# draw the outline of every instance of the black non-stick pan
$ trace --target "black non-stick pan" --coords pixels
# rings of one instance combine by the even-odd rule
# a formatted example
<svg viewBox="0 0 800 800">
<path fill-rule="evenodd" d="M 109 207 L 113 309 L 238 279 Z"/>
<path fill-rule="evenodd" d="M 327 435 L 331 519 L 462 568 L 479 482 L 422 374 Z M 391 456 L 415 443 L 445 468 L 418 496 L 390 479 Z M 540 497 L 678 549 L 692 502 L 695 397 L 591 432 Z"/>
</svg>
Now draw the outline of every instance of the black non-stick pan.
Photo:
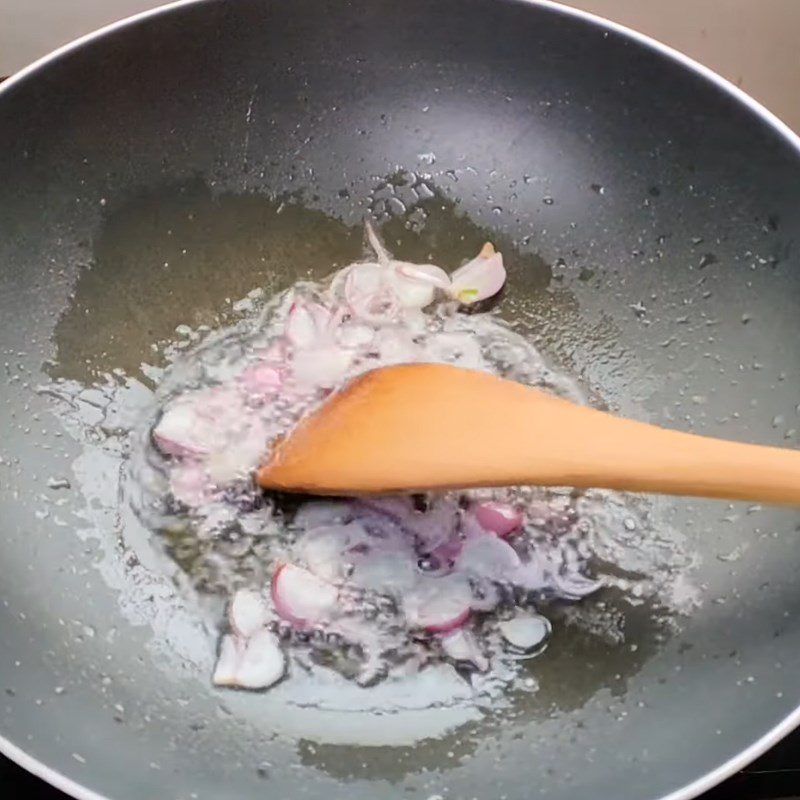
<svg viewBox="0 0 800 800">
<path fill-rule="evenodd" d="M 128 386 L 128 408 L 146 400 L 159 343 L 174 337 L 177 325 L 214 325 L 253 287 L 274 290 L 358 257 L 365 214 L 392 226 L 403 258 L 432 255 L 455 265 L 488 235 L 501 246 L 510 269 L 504 312 L 601 401 L 621 413 L 682 429 L 775 445 L 796 446 L 800 427 L 800 141 L 778 120 L 723 80 L 665 47 L 604 21 L 548 3 L 505 0 L 209 0 L 179 3 L 114 26 L 63 49 L 6 82 L 0 97 L 0 750 L 77 797 L 146 800 L 379 798 L 680 800 L 694 796 L 754 758 L 800 722 L 800 519 L 795 511 L 709 501 L 640 500 L 657 525 L 636 547 L 680 550 L 683 593 L 669 609 L 611 594 L 592 601 L 597 625 L 558 630 L 547 652 L 530 664 L 531 691 L 486 710 L 467 693 L 444 705 L 421 689 L 392 704 L 364 689 L 338 697 L 300 681 L 263 695 L 212 690 L 213 623 L 169 559 L 118 497 L 126 460 L 119 433 L 130 424 L 109 409 L 107 382 Z"/>
</svg>

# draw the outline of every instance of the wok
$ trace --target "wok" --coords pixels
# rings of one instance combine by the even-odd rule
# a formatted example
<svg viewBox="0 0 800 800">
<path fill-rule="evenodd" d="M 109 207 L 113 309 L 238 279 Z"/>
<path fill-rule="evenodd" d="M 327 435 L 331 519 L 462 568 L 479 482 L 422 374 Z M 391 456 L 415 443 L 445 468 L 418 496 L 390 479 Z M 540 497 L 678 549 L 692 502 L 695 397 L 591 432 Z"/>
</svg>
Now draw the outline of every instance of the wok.
<svg viewBox="0 0 800 800">
<path fill-rule="evenodd" d="M 686 539 L 685 581 L 696 599 L 664 624 L 663 609 L 604 598 L 625 640 L 562 631 L 529 670 L 539 689 L 487 712 L 469 697 L 436 707 L 420 687 L 395 706 L 368 692 L 338 697 L 303 683 L 263 695 L 214 691 L 208 681 L 215 636 L 174 567 L 117 497 L 125 457 L 114 434 L 128 423 L 109 415 L 101 385 L 115 368 L 136 380 L 144 403 L 153 343 L 174 337 L 177 324 L 211 324 L 230 315 L 230 303 L 259 285 L 271 290 L 359 256 L 363 214 L 379 218 L 403 258 L 458 264 L 488 235 L 506 252 L 510 278 L 503 311 L 602 400 L 623 413 L 682 429 L 775 445 L 796 445 L 800 408 L 800 274 L 795 243 L 800 232 L 800 142 L 777 119 L 715 75 L 655 42 L 588 15 L 545 3 L 499 0 L 186 1 L 112 26 L 63 49 L 10 80 L 0 91 L 1 545 L 0 750 L 45 779 L 81 798 L 508 798 L 691 798 L 747 763 L 800 722 L 800 602 L 796 511 L 698 500 L 642 501 Z"/>
</svg>

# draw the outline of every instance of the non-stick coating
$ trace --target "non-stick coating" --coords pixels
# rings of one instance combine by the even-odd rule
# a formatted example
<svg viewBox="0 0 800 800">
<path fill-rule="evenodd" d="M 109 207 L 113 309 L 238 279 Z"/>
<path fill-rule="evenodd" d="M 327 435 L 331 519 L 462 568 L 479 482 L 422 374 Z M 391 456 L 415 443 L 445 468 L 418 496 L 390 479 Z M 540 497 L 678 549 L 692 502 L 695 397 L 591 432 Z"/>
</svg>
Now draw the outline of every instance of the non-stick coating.
<svg viewBox="0 0 800 800">
<path fill-rule="evenodd" d="M 207 680 L 208 644 L 174 608 L 170 585 L 145 576 L 162 568 L 155 558 L 140 568 L 133 589 L 122 565 L 149 551 L 111 512 L 98 524 L 103 498 L 90 496 L 114 461 L 90 460 L 53 414 L 53 397 L 34 391 L 57 375 L 80 379 L 86 361 L 135 372 L 123 344 L 158 339 L 150 306 L 173 328 L 212 281 L 215 297 L 242 295 L 241 259 L 286 259 L 291 242 L 274 245 L 257 220 L 277 218 L 272 201 L 312 207 L 356 226 L 375 182 L 400 170 L 419 172 L 466 216 L 541 258 L 525 257 L 508 294 L 536 293 L 539 313 L 571 314 L 569 331 L 550 344 L 550 352 L 620 410 L 674 427 L 793 447 L 800 427 L 800 280 L 795 243 L 800 232 L 800 156 L 793 143 L 726 89 L 663 53 L 610 28 L 550 7 L 497 0 L 287 0 L 190 3 L 132 23 L 49 62 L 0 94 L 0 531 L 0 732 L 10 743 L 85 787 L 116 800 L 215 798 L 547 798 L 606 797 L 646 800 L 676 791 L 725 763 L 780 724 L 800 704 L 800 604 L 797 512 L 691 501 L 663 505 L 673 525 L 688 534 L 698 561 L 691 578 L 701 601 L 676 635 L 650 638 L 644 622 L 622 646 L 560 655 L 558 676 L 542 688 L 549 702 L 485 730 L 476 722 L 412 747 L 403 714 L 357 721 L 369 746 L 353 746 L 352 724 L 281 704 L 281 698 L 211 692 Z M 320 248 L 303 256 L 306 241 L 359 244 L 357 236 L 319 214 L 306 236 L 297 210 L 297 270 L 323 258 Z M 72 489 L 46 488 L 49 477 L 68 476 Z M 196 289 L 177 293 L 174 279 Z"/>
</svg>

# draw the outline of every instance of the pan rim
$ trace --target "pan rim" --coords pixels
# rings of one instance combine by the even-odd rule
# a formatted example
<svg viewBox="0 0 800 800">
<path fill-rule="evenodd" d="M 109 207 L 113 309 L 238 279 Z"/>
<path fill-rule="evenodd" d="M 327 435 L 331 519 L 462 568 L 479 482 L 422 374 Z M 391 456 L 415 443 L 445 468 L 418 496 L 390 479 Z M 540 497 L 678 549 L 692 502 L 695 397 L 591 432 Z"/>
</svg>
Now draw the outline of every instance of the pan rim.
<svg viewBox="0 0 800 800">
<path fill-rule="evenodd" d="M 739 102 L 786 141 L 800 158 L 800 136 L 779 117 L 743 90 L 713 70 L 680 51 L 655 38 L 591 12 L 565 5 L 555 0 L 510 0 L 516 3 L 544 8 L 556 14 L 581 20 L 597 28 L 618 34 L 673 61 L 701 77 Z M 711 789 L 739 771 L 777 744 L 800 725 L 800 704 L 778 723 L 736 755 L 687 784 L 654 800 L 690 800 Z M 180 8 L 214 2 L 219 0 L 174 0 L 169 3 L 134 14 L 96 29 L 55 49 L 13 74 L 0 84 L 0 99 L 18 84 L 82 46 L 103 38 L 131 25 L 152 17 L 168 14 Z M 109 795 L 102 794 L 50 767 L 0 733 L 0 754 L 47 783 L 79 800 L 115 800 Z"/>
</svg>

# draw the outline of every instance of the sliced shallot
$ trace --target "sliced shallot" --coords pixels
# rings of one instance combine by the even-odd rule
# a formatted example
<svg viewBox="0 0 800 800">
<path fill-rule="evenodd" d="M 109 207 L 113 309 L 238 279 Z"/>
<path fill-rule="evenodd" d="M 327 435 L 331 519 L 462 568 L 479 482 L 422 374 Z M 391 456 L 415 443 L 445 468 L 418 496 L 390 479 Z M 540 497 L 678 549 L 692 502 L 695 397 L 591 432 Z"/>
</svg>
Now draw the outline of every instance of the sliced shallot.
<svg viewBox="0 0 800 800">
<path fill-rule="evenodd" d="M 318 330 L 314 315 L 306 304 L 294 302 L 287 315 L 285 333 L 290 342 L 297 348 L 308 348 L 314 345 L 318 336 Z"/>
<path fill-rule="evenodd" d="M 474 504 L 472 508 L 473 513 L 478 522 L 484 529 L 504 538 L 510 534 L 520 529 L 523 522 L 523 517 L 522 513 L 509 504 L 489 501 Z"/>
<path fill-rule="evenodd" d="M 416 264 L 405 262 L 395 262 L 394 266 L 396 271 L 405 278 L 421 283 L 426 283 L 434 287 L 445 291 L 449 290 L 451 283 L 450 276 L 440 267 L 430 264 Z"/>
<path fill-rule="evenodd" d="M 160 451 L 165 454 L 179 457 L 204 455 L 217 447 L 224 439 L 225 430 L 221 428 L 220 421 L 208 415 L 208 404 L 214 398 L 215 390 L 204 390 L 198 392 L 188 393 L 174 401 L 166 410 L 153 430 L 153 440 Z"/>
<path fill-rule="evenodd" d="M 411 363 L 420 360 L 421 350 L 414 340 L 412 336 L 392 328 L 388 328 L 376 333 L 371 347 L 376 352 L 381 363 L 386 366 L 401 363 Z"/>
<path fill-rule="evenodd" d="M 387 277 L 387 269 L 379 264 L 366 263 L 354 265 L 350 268 L 344 283 L 344 291 L 345 299 L 353 314 L 366 322 L 382 325 L 395 319 L 401 309 L 398 299 Z"/>
<path fill-rule="evenodd" d="M 547 565 L 534 555 L 530 560 L 520 564 L 516 569 L 508 573 L 507 579 L 510 584 L 526 590 L 535 592 L 546 588 L 551 585 Z"/>
<path fill-rule="evenodd" d="M 465 628 L 460 628 L 440 637 L 441 646 L 446 656 L 457 663 L 465 663 L 472 666 L 480 672 L 488 671 L 489 665 L 488 660 L 482 652 L 472 631 Z"/>
<path fill-rule="evenodd" d="M 392 595 L 400 599 L 414 588 L 417 582 L 417 574 L 409 551 L 377 549 L 363 554 L 356 550 L 350 553 L 349 557 L 352 561 L 352 573 L 349 581 L 355 586 L 382 594 Z"/>
<path fill-rule="evenodd" d="M 456 569 L 477 576 L 499 581 L 507 580 L 509 575 L 515 572 L 520 565 L 520 560 L 515 550 L 506 542 L 492 535 L 487 534 L 466 542 L 456 563 Z"/>
<path fill-rule="evenodd" d="M 450 287 L 450 278 L 444 270 L 432 264 L 415 264 L 404 262 L 392 262 L 393 270 L 393 286 L 402 306 L 407 309 L 421 309 L 433 302 L 437 290 L 448 291 Z"/>
<path fill-rule="evenodd" d="M 347 563 L 346 553 L 350 549 L 366 543 L 368 539 L 367 533 L 357 521 L 352 523 L 317 527 L 300 537 L 294 549 L 297 556 L 307 564 L 310 571 L 324 580 L 332 582 L 342 579 L 345 575 Z"/>
<path fill-rule="evenodd" d="M 503 639 L 513 651 L 523 655 L 529 655 L 540 651 L 541 647 L 549 636 L 551 631 L 550 621 L 540 615 L 519 613 L 511 619 L 500 622 L 498 627 Z"/>
<path fill-rule="evenodd" d="M 275 684 L 284 676 L 286 669 L 286 658 L 280 647 L 278 638 L 272 633 L 266 630 L 261 630 L 248 639 L 246 647 L 237 670 L 237 680 L 239 687 L 251 689 L 264 689 Z"/>
<path fill-rule="evenodd" d="M 430 566 L 431 570 L 437 571 L 441 574 L 445 574 L 451 572 L 457 562 L 463 548 L 464 542 L 460 536 L 454 536 L 438 545 L 427 555 L 431 562 Z"/>
<path fill-rule="evenodd" d="M 349 349 L 359 349 L 369 346 L 373 341 L 375 334 L 374 330 L 370 325 L 354 322 L 341 325 L 337 330 L 336 335 L 336 339 L 340 346 Z"/>
<path fill-rule="evenodd" d="M 597 579 L 593 579 L 579 573 L 567 574 L 565 575 L 555 572 L 553 576 L 555 588 L 559 595 L 567 599 L 578 600 L 600 589 L 603 585 L 602 581 Z"/>
<path fill-rule="evenodd" d="M 281 388 L 282 380 L 280 371 L 272 365 L 265 363 L 257 363 L 248 367 L 240 373 L 237 380 L 247 395 L 253 399 L 261 399 L 274 394 Z"/>
<path fill-rule="evenodd" d="M 263 454 L 267 441 L 266 429 L 258 418 L 250 418 L 249 423 L 245 417 L 243 426 L 231 437 L 227 446 L 210 454 L 205 463 L 208 476 L 212 483 L 218 487 L 239 480 L 247 479 Z"/>
<path fill-rule="evenodd" d="M 337 324 L 341 319 L 340 313 L 333 313 L 327 308 L 321 304 L 316 302 L 309 302 L 307 308 L 313 320 L 316 334 L 319 337 L 329 332 L 332 327 Z"/>
<path fill-rule="evenodd" d="M 332 388 L 343 381 L 351 365 L 353 358 L 351 351 L 332 344 L 303 350 L 296 354 L 293 361 L 293 369 L 295 377 L 299 383 L 308 386 L 314 386 L 328 389 Z"/>
<path fill-rule="evenodd" d="M 451 499 L 445 498 L 439 500 L 424 513 L 412 513 L 401 520 L 401 524 L 414 535 L 420 549 L 424 552 L 429 553 L 444 544 L 450 541 L 455 537 L 459 519 L 459 508 L 457 502 Z"/>
<path fill-rule="evenodd" d="M 189 392 L 175 400 L 166 410 L 153 431 L 153 441 L 162 453 L 180 457 L 205 455 L 226 446 L 232 434 L 245 424 L 247 419 L 246 406 L 241 393 L 234 384 Z"/>
<path fill-rule="evenodd" d="M 197 508 L 206 504 L 212 499 L 214 492 L 209 480 L 205 465 L 201 462 L 187 460 L 177 464 L 172 469 L 170 475 L 170 492 L 173 498 L 189 508 Z"/>
<path fill-rule="evenodd" d="M 153 440 L 160 451 L 165 455 L 180 456 L 199 456 L 208 451 L 209 443 L 204 439 L 202 430 L 198 430 L 199 426 L 199 419 L 193 404 L 186 399 L 182 398 L 165 411 L 158 423 L 153 430 Z"/>
<path fill-rule="evenodd" d="M 384 267 L 375 263 L 363 263 L 350 266 L 344 284 L 344 292 L 346 301 L 352 306 L 358 304 L 380 292 L 385 284 L 386 271 Z"/>
<path fill-rule="evenodd" d="M 448 632 L 457 628 L 464 624 L 470 616 L 472 595 L 468 583 L 455 576 L 447 576 L 439 578 L 431 578 L 420 583 L 415 590 L 403 598 L 405 616 L 410 628 L 421 628 L 434 633 Z"/>
<path fill-rule="evenodd" d="M 473 577 L 470 582 L 472 593 L 471 608 L 475 611 L 481 611 L 485 612 L 494 610 L 501 602 L 503 598 L 500 587 L 500 582 L 496 582 L 483 578 L 477 578 Z"/>
<path fill-rule="evenodd" d="M 332 616 L 337 605 L 338 593 L 336 587 L 305 569 L 291 564 L 282 564 L 274 573 L 272 581 L 272 596 L 276 611 L 283 618 L 300 628 L 304 628 L 326 620 Z"/>
<path fill-rule="evenodd" d="M 239 641 L 234 635 L 226 635 L 221 638 L 219 645 L 219 652 L 212 680 L 216 686 L 236 686 L 237 669 L 239 664 L 240 650 L 244 650 L 244 643 Z"/>
<path fill-rule="evenodd" d="M 506 273 L 503 263 L 502 255 L 496 251 L 490 243 L 486 243 L 478 256 L 452 273 L 451 278 L 450 295 L 461 303 L 467 305 L 492 297 L 502 289 L 506 279 Z"/>
<path fill-rule="evenodd" d="M 224 636 L 220 643 L 220 653 L 212 680 L 215 685 L 255 690 L 268 688 L 276 683 L 284 676 L 286 669 L 286 659 L 276 636 L 268 631 L 262 630 L 247 639 L 242 639 L 229 635 Z"/>
<path fill-rule="evenodd" d="M 231 627 L 237 636 L 248 638 L 267 625 L 269 618 L 269 609 L 265 599 L 260 592 L 247 589 L 240 589 L 234 595 L 229 605 L 228 616 Z"/>
<path fill-rule="evenodd" d="M 399 305 L 404 309 L 421 309 L 433 302 L 435 294 L 435 287 L 429 283 L 408 278 L 396 271 L 392 277 L 391 286 L 398 300 Z"/>
</svg>

